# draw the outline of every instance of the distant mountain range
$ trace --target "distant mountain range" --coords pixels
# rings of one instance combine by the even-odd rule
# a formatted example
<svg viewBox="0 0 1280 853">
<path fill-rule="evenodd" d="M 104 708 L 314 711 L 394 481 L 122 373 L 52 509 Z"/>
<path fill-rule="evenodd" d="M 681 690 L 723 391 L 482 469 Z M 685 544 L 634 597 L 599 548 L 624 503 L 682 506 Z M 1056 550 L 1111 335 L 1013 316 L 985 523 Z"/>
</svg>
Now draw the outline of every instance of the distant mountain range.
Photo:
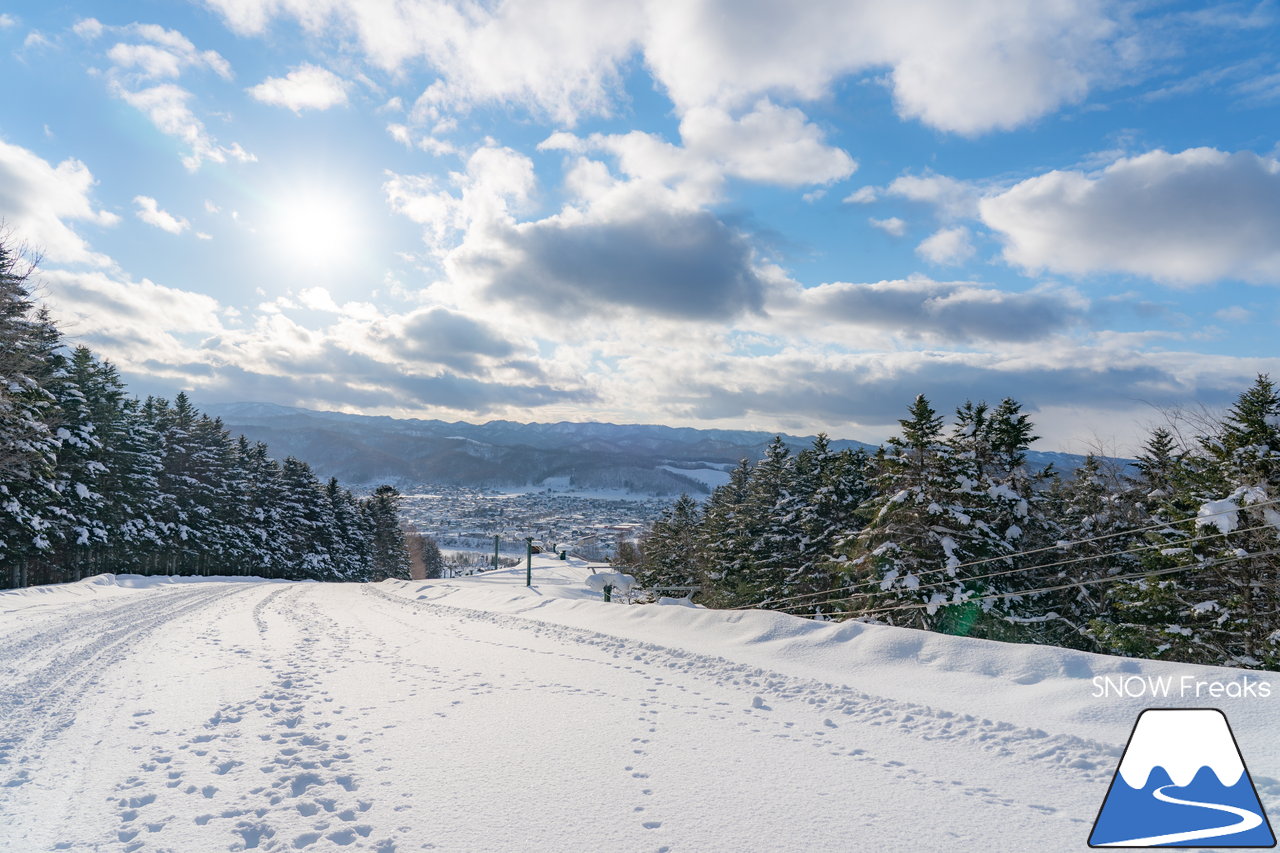
<svg viewBox="0 0 1280 853">
<path fill-rule="evenodd" d="M 308 462 L 321 477 L 335 476 L 354 485 L 390 482 L 402 485 L 433 483 L 477 487 L 535 486 L 551 481 L 583 490 L 619 489 L 653 495 L 704 494 L 742 459 L 758 460 L 776 432 L 682 428 L 654 425 L 561 422 L 552 424 L 495 421 L 479 424 L 324 412 L 265 403 L 232 403 L 202 406 L 207 413 L 221 418 L 229 430 L 268 444 L 274 457 L 294 456 Z M 1054 464 L 1061 470 L 1074 470 L 1084 457 L 1064 453 L 1035 451 L 1027 454 L 1034 465 Z M 874 453 L 875 445 L 847 439 L 831 439 L 833 449 L 862 448 Z M 814 437 L 781 436 L 795 452 L 811 445 Z"/>
</svg>

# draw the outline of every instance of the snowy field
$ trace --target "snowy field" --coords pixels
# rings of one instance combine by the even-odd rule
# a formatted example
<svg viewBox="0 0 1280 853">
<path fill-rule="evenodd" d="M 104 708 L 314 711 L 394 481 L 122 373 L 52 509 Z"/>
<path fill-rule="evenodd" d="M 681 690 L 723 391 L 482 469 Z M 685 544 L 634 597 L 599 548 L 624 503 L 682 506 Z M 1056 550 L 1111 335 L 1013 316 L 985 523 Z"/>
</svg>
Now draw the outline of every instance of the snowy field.
<svg viewBox="0 0 1280 853">
<path fill-rule="evenodd" d="M 524 569 L 459 580 L 362 585 L 204 580 L 177 583 L 123 576 L 0 594 L 0 851 L 456 850 L 461 851 L 1086 850 L 1086 840 L 1135 717 L 1145 707 L 1220 707 L 1226 712 L 1272 822 L 1280 811 L 1279 676 L 1250 673 L 1274 684 L 1269 698 L 1096 698 L 1095 677 L 1164 677 L 1239 684 L 1243 671 L 1133 661 L 1053 649 L 1006 645 L 875 626 L 819 624 L 778 614 L 710 611 L 684 606 L 605 604 L 586 588 L 587 566 L 544 559 L 535 565 L 535 589 L 524 589 Z"/>
</svg>

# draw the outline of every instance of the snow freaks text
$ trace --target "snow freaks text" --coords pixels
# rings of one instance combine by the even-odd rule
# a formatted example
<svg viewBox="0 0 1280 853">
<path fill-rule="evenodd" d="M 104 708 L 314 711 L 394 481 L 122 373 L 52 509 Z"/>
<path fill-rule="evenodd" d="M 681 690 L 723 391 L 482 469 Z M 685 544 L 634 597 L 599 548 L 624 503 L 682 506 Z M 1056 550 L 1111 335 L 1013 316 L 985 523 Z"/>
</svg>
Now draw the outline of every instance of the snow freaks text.
<svg viewBox="0 0 1280 853">
<path fill-rule="evenodd" d="M 1115 698 L 1119 699 L 1148 698 L 1247 699 L 1254 698 L 1265 699 L 1272 697 L 1272 686 L 1270 682 L 1244 676 L 1234 680 L 1208 680 L 1191 675 L 1173 676 L 1131 676 L 1096 676 L 1092 678 L 1093 698 Z"/>
</svg>

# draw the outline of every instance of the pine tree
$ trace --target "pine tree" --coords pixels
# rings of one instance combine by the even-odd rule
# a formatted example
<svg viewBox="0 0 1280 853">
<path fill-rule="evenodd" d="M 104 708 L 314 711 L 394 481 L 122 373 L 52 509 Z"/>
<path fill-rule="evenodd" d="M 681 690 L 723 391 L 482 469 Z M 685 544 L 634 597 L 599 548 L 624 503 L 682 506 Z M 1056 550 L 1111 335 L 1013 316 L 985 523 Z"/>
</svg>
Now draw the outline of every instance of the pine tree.
<svg viewBox="0 0 1280 853">
<path fill-rule="evenodd" d="M 1132 535 L 1120 535 L 1091 546 L 1095 552 L 1131 550 L 1136 553 L 1120 557 L 1123 570 L 1146 576 L 1106 585 L 1102 591 L 1102 610 L 1088 626 L 1100 649 L 1111 653 L 1177 660 L 1194 660 L 1205 654 L 1180 624 L 1196 599 L 1188 600 L 1188 586 L 1181 572 L 1162 574 L 1169 570 L 1193 565 L 1196 557 L 1189 546 L 1194 537 L 1194 525 L 1185 519 L 1194 517 L 1200 503 L 1194 498 L 1197 462 L 1183 449 L 1177 447 L 1173 434 L 1163 427 L 1154 429 L 1134 463 L 1135 473 L 1128 488 L 1118 495 L 1132 514 Z"/>
<path fill-rule="evenodd" d="M 642 562 L 637 575 L 637 583 L 644 588 L 683 586 L 701 586 L 703 582 L 703 560 L 699 545 L 699 527 L 701 516 L 697 503 L 685 493 L 655 521 L 644 543 Z"/>
<path fill-rule="evenodd" d="M 422 558 L 424 566 L 424 579 L 438 579 L 444 576 L 444 559 L 438 543 L 433 536 L 422 537 Z"/>
<path fill-rule="evenodd" d="M 399 516 L 400 494 L 392 485 L 380 485 L 362 505 L 363 512 L 372 535 L 371 580 L 378 581 L 389 578 L 410 579 L 409 557 L 401 530 Z"/>
<path fill-rule="evenodd" d="M 749 547 L 754 526 L 749 514 L 748 500 L 751 478 L 751 466 L 744 458 L 731 472 L 729 481 L 713 490 L 706 503 L 700 533 L 700 550 L 706 562 L 704 575 L 706 586 L 699 600 L 714 606 L 732 607 L 750 603 L 753 597 L 749 581 L 752 561 Z"/>
<path fill-rule="evenodd" d="M 750 563 L 747 590 L 753 601 L 785 596 L 790 591 L 787 582 L 799 569 L 802 534 L 798 524 L 803 497 L 797 480 L 796 461 L 780 436 L 776 436 L 768 446 L 763 457 L 752 470 L 745 503 L 746 515 L 754 522 L 749 532 Z"/>
<path fill-rule="evenodd" d="M 812 447 L 802 450 L 796 461 L 796 486 L 799 506 L 796 515 L 796 528 L 798 535 L 797 564 L 784 582 L 787 597 L 802 596 L 809 606 L 801 609 L 817 613 L 832 609 L 824 596 L 814 594 L 836 589 L 841 579 L 836 558 L 841 546 L 860 530 L 856 509 L 872 495 L 864 474 L 868 460 L 865 451 L 848 451 L 832 452 L 826 434 L 818 434 Z"/>
<path fill-rule="evenodd" d="M 903 433 L 888 440 L 889 449 L 878 457 L 878 470 L 874 480 L 876 497 L 861 509 L 870 521 L 853 543 L 846 569 L 849 579 L 864 590 L 849 606 L 894 624 L 968 633 L 985 608 L 970 599 L 987 587 L 965 582 L 964 565 L 991 553 L 993 537 L 985 525 L 976 525 L 971 513 L 976 484 L 964 480 L 966 470 L 942 432 L 943 421 L 923 396 L 918 396 L 909 409 L 909 417 L 899 421 Z"/>
<path fill-rule="evenodd" d="M 162 520 L 165 509 L 160 483 L 164 463 L 162 441 L 143 405 L 133 398 L 122 402 L 120 421 L 105 426 L 103 434 L 108 456 L 102 486 L 103 496 L 109 496 L 107 557 L 100 568 L 104 571 L 152 574 L 158 570 L 161 549 L 169 534 Z M 101 373 L 103 383 L 108 387 L 120 383 L 112 367 L 105 365 Z"/>
<path fill-rule="evenodd" d="M 1267 375 L 1260 375 L 1230 409 L 1217 434 L 1201 438 L 1202 449 L 1210 461 L 1209 474 L 1201 479 L 1199 497 L 1204 499 L 1196 525 L 1199 536 L 1193 551 L 1200 567 L 1183 580 L 1185 586 L 1195 591 L 1195 601 L 1182 624 L 1200 637 L 1222 664 L 1254 667 L 1280 664 L 1280 555 L 1280 509 L 1280 445 L 1280 393 Z"/>
<path fill-rule="evenodd" d="M 1131 532 L 1144 526 L 1145 517 L 1141 507 L 1130 500 L 1123 479 L 1116 467 L 1090 454 L 1068 480 L 1055 479 L 1046 499 L 1056 522 L 1053 540 L 1044 543 L 1050 549 L 1038 554 L 1027 583 L 1028 587 L 1068 587 L 1040 594 L 1032 599 L 1028 612 L 1038 614 L 1027 627 L 1037 627 L 1031 638 L 1040 642 L 1094 649 L 1094 642 L 1113 609 L 1111 598 L 1116 587 L 1106 579 L 1140 571 L 1141 555 L 1132 551 L 1143 542 L 1140 535 Z"/>
<path fill-rule="evenodd" d="M 384 570 L 401 573 L 404 542 L 374 534 L 396 521 L 395 497 L 383 493 L 370 501 L 370 513 L 334 481 L 324 490 L 304 463 L 290 461 L 287 472 L 268 456 L 266 446 L 231 439 L 221 421 L 201 415 L 184 392 L 173 401 L 129 399 L 116 369 L 81 346 L 69 354 L 47 309 L 35 307 L 26 286 L 35 267 L 0 236 L 0 566 L 0 585 L 16 586 L 77 579 L 93 572 L 192 573 L 234 572 L 327 579 L 368 579 L 376 550 Z"/>
<path fill-rule="evenodd" d="M 59 447 L 54 488 L 56 495 L 49 508 L 51 515 L 56 517 L 54 533 L 57 540 L 51 560 L 60 567 L 60 580 L 77 580 L 87 571 L 91 573 L 95 555 L 107 541 L 108 535 L 104 496 L 101 492 L 101 480 L 107 472 L 105 448 L 100 438 L 100 423 L 111 416 L 109 399 L 101 399 L 96 386 L 96 364 L 88 348 L 78 347 L 59 371 L 51 389 L 57 401 Z"/>
</svg>

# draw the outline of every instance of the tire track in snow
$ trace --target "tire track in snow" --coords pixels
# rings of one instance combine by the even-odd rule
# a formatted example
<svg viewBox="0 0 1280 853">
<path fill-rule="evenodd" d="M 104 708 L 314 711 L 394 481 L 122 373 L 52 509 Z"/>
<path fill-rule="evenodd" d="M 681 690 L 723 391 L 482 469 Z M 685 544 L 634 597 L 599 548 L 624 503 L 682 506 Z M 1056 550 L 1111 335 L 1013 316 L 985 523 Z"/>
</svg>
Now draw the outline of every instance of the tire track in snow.
<svg viewBox="0 0 1280 853">
<path fill-rule="evenodd" d="M 170 622 L 235 592 L 196 584 L 197 588 L 158 589 L 153 595 L 140 594 L 117 606 L 89 614 L 70 624 L 47 630 L 6 648 L 3 653 L 10 662 L 47 657 L 47 661 L 30 670 L 25 679 L 0 688 L 0 787 L 17 787 L 31 780 L 31 772 L 23 765 L 40 766 L 45 744 L 72 725 L 87 693 L 107 675 L 111 668 L 132 654 L 138 643 Z M 5 813 L 0 801 L 0 817 Z"/>
</svg>

